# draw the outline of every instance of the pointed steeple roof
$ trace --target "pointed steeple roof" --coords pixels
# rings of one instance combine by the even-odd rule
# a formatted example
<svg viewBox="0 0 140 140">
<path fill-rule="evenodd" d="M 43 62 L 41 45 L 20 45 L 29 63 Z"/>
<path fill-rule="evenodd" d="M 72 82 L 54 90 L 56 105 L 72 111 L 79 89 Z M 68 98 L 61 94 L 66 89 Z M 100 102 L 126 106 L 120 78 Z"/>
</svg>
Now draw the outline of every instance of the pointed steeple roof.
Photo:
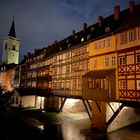
<svg viewBox="0 0 140 140">
<path fill-rule="evenodd" d="M 14 21 L 14 17 L 13 20 L 8 36 L 10 36 L 16 38 L 15 26 Z"/>
</svg>

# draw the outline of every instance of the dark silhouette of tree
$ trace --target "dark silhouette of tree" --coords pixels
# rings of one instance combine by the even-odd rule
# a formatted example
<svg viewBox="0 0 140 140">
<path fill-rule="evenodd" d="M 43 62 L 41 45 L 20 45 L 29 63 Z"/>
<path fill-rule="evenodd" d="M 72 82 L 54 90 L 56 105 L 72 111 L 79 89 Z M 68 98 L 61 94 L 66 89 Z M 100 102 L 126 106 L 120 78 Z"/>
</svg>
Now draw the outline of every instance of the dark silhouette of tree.
<svg viewBox="0 0 140 140">
<path fill-rule="evenodd" d="M 7 109 L 10 105 L 10 101 L 12 94 L 12 92 L 6 92 L 4 87 L 1 85 L 0 86 L 0 111 L 3 111 Z"/>
</svg>

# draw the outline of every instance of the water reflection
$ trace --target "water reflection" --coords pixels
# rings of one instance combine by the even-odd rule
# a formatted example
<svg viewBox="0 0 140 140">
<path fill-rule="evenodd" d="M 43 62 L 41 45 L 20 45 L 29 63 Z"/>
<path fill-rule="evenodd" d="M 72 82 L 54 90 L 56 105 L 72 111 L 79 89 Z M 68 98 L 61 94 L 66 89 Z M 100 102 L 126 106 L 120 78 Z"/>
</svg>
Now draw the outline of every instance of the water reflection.
<svg viewBox="0 0 140 140">
<path fill-rule="evenodd" d="M 26 120 L 25 122 L 25 117 L 21 116 L 14 115 L 16 116 L 14 116 L 0 117 L 0 140 L 33 140 L 82 140 L 139 140 L 140 138 L 140 123 L 135 124 L 125 128 L 109 134 L 101 133 L 90 129 L 90 122 L 88 126 L 87 124 L 87 120 L 85 123 L 84 120 L 80 121 L 68 122 L 67 123 L 65 119 L 59 118 L 64 121 L 57 121 L 60 123 L 55 122 L 51 122 L 47 124 L 43 124 L 33 120 L 30 118 L 26 117 Z"/>
<path fill-rule="evenodd" d="M 94 132 L 93 131 L 89 129 L 85 130 L 81 130 L 81 131 L 73 125 L 71 124 L 64 124 L 62 125 L 58 124 L 54 124 L 52 125 L 48 125 L 44 126 L 44 130 L 42 134 L 42 139 L 57 140 L 107 140 L 107 134 L 104 133 Z"/>
</svg>

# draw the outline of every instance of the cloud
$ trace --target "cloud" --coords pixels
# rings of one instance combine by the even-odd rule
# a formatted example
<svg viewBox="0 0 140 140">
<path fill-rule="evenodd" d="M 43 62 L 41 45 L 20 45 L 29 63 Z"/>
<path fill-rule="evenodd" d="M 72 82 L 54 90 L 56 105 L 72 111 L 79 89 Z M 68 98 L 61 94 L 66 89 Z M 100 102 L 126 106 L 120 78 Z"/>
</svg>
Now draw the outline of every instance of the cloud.
<svg viewBox="0 0 140 140">
<path fill-rule="evenodd" d="M 88 25 L 95 23 L 100 15 L 105 17 L 111 14 L 113 14 L 113 9 L 114 5 L 119 4 L 121 5 L 122 9 L 127 8 L 128 6 L 129 0 L 93 0 L 21 0 L 23 1 L 17 0 L 1 0 L 0 3 L 0 19 L 2 19 L 0 23 L 0 38 L 4 38 L 8 33 L 11 25 L 13 15 L 15 17 L 16 31 L 17 35 L 21 40 L 21 47 L 20 54 L 21 56 L 25 54 L 29 51 L 33 51 L 35 47 L 36 48 L 39 48 L 46 47 L 54 42 L 54 40 L 59 40 L 63 39 L 68 36 L 71 35 L 73 28 L 77 31 L 81 30 L 82 28 L 82 24 L 87 21 Z M 0 49 L 2 49 L 2 41 L 0 41 Z M 137 3 L 140 0 L 136 0 Z"/>
</svg>

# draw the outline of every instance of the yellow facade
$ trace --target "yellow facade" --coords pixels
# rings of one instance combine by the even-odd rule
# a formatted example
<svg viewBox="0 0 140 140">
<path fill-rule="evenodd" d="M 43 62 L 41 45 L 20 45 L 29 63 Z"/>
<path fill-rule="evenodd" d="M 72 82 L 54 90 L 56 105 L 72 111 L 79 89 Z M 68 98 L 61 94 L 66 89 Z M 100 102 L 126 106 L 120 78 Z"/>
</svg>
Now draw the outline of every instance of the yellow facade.
<svg viewBox="0 0 140 140">
<path fill-rule="evenodd" d="M 114 69 L 115 71 L 114 77 L 110 77 L 114 79 L 115 79 L 114 85 L 116 89 L 116 92 L 114 93 L 116 97 L 117 100 L 118 98 L 118 82 L 117 78 L 118 80 L 117 71 L 117 55 L 116 36 L 114 35 L 109 35 L 111 36 L 104 37 L 104 38 L 92 41 L 89 45 L 89 71 L 92 71 L 94 76 L 94 71 L 100 71 L 98 72 L 102 71 L 103 72 L 105 70 L 110 70 Z M 106 76 L 105 74 L 104 76 Z M 111 88 L 110 86 L 109 88 Z M 110 82 L 111 84 L 111 81 Z"/>
<path fill-rule="evenodd" d="M 109 36 L 111 37 L 106 37 L 102 39 L 96 40 L 90 43 L 89 48 L 89 58 L 90 56 L 89 63 L 89 70 L 98 70 L 102 69 L 115 68 L 116 66 L 116 38 L 115 36 Z"/>
</svg>

